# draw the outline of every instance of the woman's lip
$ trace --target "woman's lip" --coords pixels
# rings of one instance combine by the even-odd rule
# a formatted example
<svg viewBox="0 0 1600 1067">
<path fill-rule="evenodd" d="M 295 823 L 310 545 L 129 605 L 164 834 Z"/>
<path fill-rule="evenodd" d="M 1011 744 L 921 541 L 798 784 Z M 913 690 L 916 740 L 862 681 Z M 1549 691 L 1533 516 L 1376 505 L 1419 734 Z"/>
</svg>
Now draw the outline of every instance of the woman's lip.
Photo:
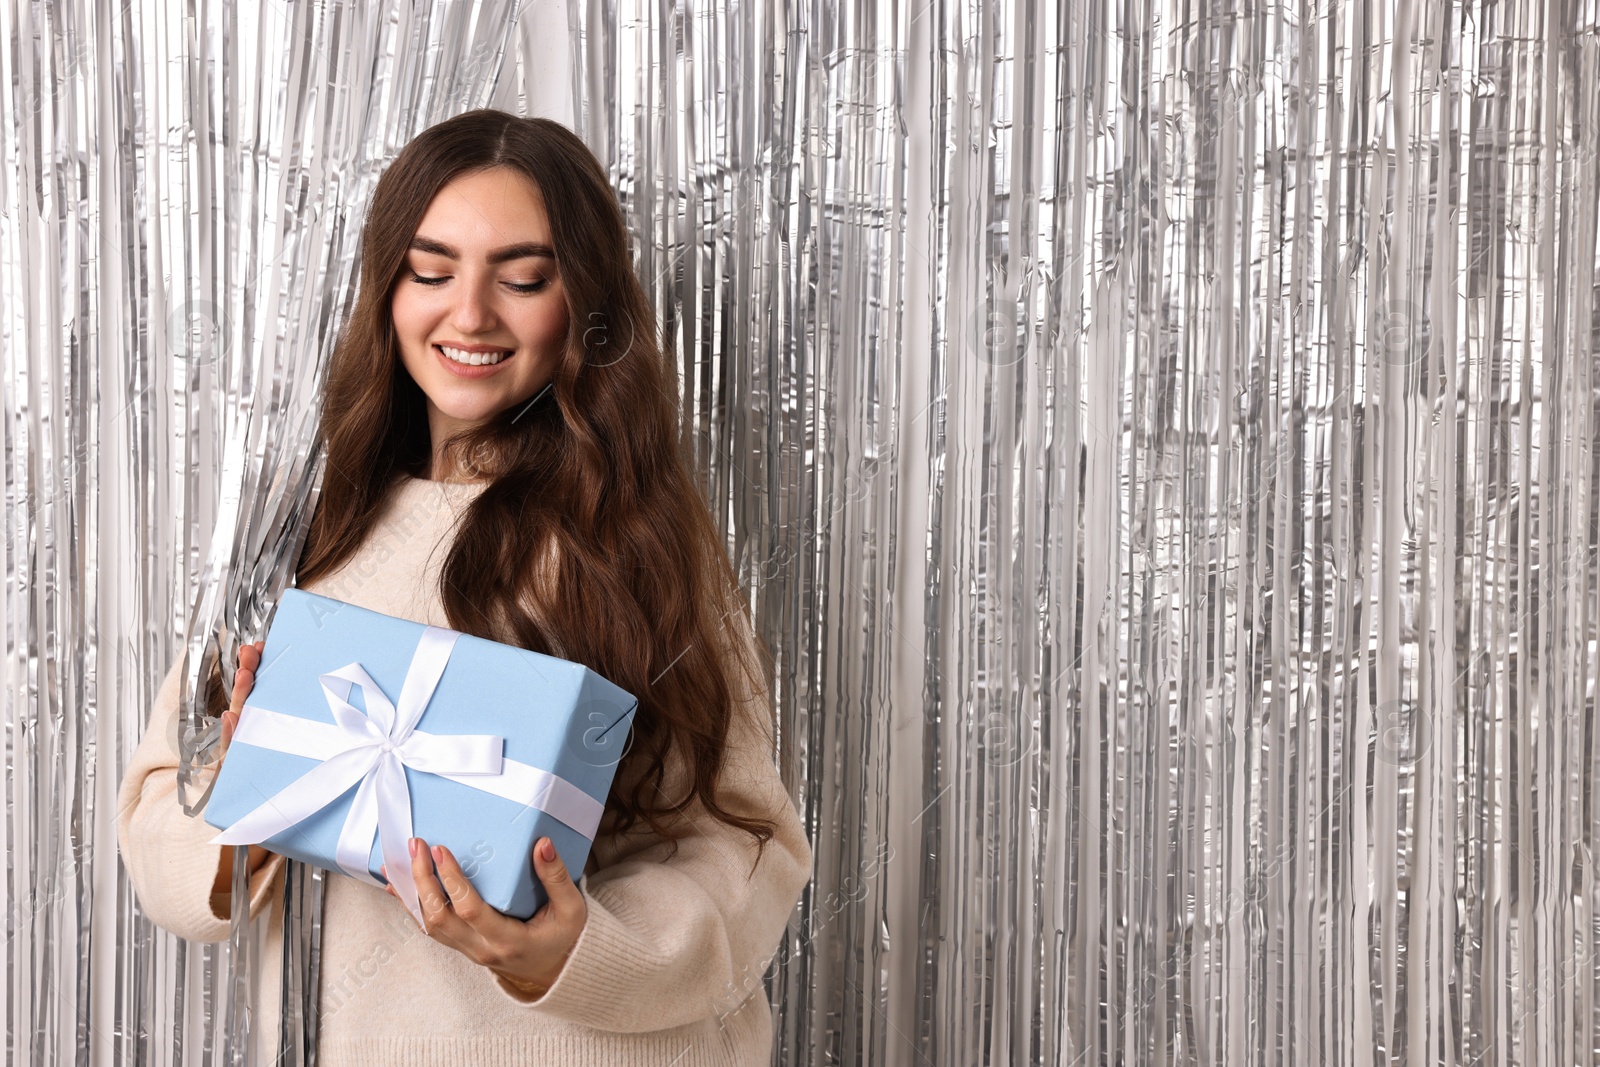
<svg viewBox="0 0 1600 1067">
<path fill-rule="evenodd" d="M 509 353 L 515 351 L 512 347 L 475 343 L 447 342 L 449 343 L 435 343 L 441 346 L 476 354 L 491 352 L 502 352 Z"/>
<path fill-rule="evenodd" d="M 432 346 L 437 358 L 452 373 L 460 377 L 472 379 L 484 378 L 494 373 L 506 365 L 515 355 L 514 351 L 496 363 L 492 364 L 474 366 L 459 363 L 445 355 L 438 344 Z"/>
</svg>

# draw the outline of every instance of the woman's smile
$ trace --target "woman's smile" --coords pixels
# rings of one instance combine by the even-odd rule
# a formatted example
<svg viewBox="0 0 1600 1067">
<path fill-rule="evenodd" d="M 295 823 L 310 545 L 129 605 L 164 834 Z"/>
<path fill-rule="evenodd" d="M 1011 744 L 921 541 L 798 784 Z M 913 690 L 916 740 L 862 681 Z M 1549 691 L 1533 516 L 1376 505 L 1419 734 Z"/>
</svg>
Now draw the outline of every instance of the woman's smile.
<svg viewBox="0 0 1600 1067">
<path fill-rule="evenodd" d="M 433 345 L 434 349 L 452 372 L 466 378 L 480 378 L 490 375 L 510 361 L 516 354 L 515 350 L 494 346 L 453 344 L 440 342 Z"/>
</svg>

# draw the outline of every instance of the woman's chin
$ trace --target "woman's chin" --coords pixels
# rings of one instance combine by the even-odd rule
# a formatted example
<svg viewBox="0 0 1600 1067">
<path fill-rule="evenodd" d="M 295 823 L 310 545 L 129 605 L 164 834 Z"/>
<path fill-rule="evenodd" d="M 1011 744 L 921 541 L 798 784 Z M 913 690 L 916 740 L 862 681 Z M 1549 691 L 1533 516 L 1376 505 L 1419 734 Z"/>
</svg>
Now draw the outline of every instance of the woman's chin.
<svg viewBox="0 0 1600 1067">
<path fill-rule="evenodd" d="M 479 425 L 492 419 L 510 405 L 505 403 L 487 402 L 480 398 L 463 402 L 462 398 L 450 396 L 448 390 L 429 396 L 436 417 L 441 417 L 448 424 L 458 429 L 468 425 Z"/>
</svg>

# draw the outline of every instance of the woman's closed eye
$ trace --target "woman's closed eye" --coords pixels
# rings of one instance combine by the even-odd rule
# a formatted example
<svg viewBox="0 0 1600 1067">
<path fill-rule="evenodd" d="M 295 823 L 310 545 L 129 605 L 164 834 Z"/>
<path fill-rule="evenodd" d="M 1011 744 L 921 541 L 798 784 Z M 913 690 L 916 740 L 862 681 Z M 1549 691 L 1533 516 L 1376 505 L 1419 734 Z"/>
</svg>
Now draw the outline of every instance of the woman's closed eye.
<svg viewBox="0 0 1600 1067">
<path fill-rule="evenodd" d="M 541 278 L 527 283 L 522 283 L 507 281 L 503 283 L 511 291 L 524 294 L 537 292 L 549 286 L 549 279 Z M 416 283 L 428 286 L 438 286 L 451 279 L 450 275 L 438 276 L 427 276 L 412 270 L 410 279 Z"/>
</svg>

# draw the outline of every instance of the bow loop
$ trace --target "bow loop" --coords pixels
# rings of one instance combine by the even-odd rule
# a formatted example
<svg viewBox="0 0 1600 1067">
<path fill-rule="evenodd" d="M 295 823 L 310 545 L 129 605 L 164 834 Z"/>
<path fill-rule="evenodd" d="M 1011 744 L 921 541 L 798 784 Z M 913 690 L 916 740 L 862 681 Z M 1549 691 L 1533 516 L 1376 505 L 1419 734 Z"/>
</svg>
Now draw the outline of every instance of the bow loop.
<svg viewBox="0 0 1600 1067">
<path fill-rule="evenodd" d="M 318 676 L 336 722 L 355 734 L 369 733 L 381 739 L 404 740 L 395 737 L 396 709 L 382 689 L 358 662 Z M 348 702 L 352 687 L 361 687 L 367 708 L 365 714 Z M 418 667 L 414 658 L 412 667 L 408 672 L 408 678 Z"/>
</svg>

